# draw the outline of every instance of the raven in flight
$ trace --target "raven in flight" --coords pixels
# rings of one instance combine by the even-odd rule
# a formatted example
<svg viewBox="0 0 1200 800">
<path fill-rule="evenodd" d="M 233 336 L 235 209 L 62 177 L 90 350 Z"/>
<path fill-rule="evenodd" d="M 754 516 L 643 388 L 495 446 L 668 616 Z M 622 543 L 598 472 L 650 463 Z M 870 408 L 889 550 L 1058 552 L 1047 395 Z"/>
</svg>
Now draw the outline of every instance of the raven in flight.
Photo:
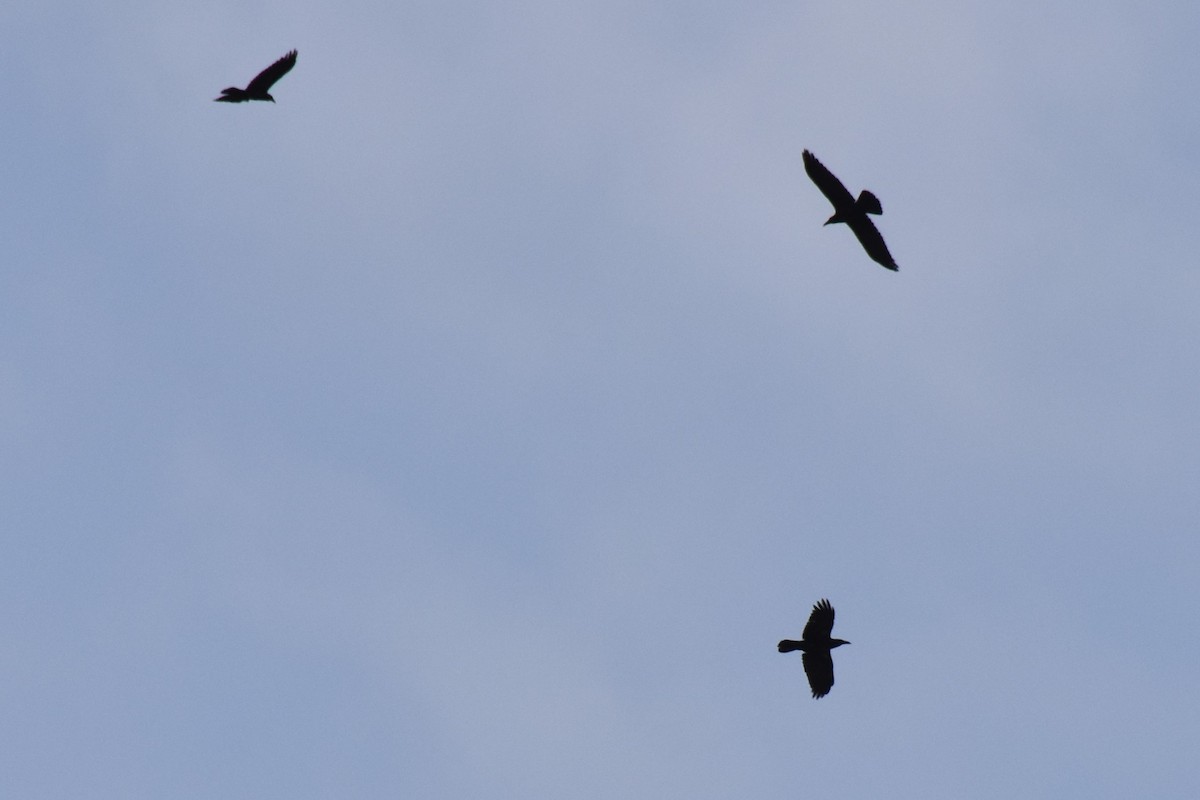
<svg viewBox="0 0 1200 800">
<path fill-rule="evenodd" d="M 869 256 L 876 262 L 893 271 L 898 271 L 898 266 L 889 252 L 881 235 L 867 214 L 882 215 L 881 202 L 869 191 L 863 190 L 856 200 L 836 176 L 831 173 L 811 152 L 803 150 L 803 159 L 806 172 L 810 178 L 833 205 L 835 213 L 823 224 L 844 223 L 850 227 Z"/>
<path fill-rule="evenodd" d="M 292 50 L 257 75 L 244 90 L 234 87 L 230 87 L 222 90 L 220 97 L 214 99 L 218 102 L 238 103 L 253 100 L 276 102 L 268 91 L 274 84 L 294 67 L 297 57 L 297 50 Z"/>
<path fill-rule="evenodd" d="M 828 694 L 834 684 L 833 664 L 830 651 L 834 648 L 850 642 L 830 637 L 834 621 L 835 611 L 827 599 L 823 599 L 814 606 L 808 621 L 804 629 L 802 641 L 782 640 L 778 645 L 779 652 L 784 653 L 799 650 L 803 651 L 802 661 L 814 698 L 820 698 Z"/>
</svg>

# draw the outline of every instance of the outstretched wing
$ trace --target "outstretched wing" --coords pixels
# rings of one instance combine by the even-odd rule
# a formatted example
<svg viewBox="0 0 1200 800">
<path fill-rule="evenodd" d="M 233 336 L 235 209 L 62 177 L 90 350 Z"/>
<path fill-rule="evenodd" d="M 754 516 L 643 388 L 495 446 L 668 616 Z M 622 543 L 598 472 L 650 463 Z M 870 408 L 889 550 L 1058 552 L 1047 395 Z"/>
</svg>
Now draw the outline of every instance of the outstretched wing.
<svg viewBox="0 0 1200 800">
<path fill-rule="evenodd" d="M 802 658 L 803 666 L 814 698 L 820 698 L 828 694 L 834 684 L 834 678 L 833 663 L 829 651 L 819 651 L 812 653 L 805 653 Z"/>
<path fill-rule="evenodd" d="M 848 219 L 847 223 L 854 233 L 867 253 L 874 261 L 891 270 L 898 271 L 898 266 L 889 251 L 882 236 L 871 220 L 865 214 Z"/>
<path fill-rule="evenodd" d="M 268 92 L 272 85 L 276 82 L 294 67 L 298 54 L 296 50 L 292 50 L 257 75 L 246 88 L 247 94 L 259 94 Z"/>
<path fill-rule="evenodd" d="M 803 640 L 808 641 L 817 641 L 828 640 L 831 636 L 832 628 L 834 624 L 835 613 L 833 608 L 827 599 L 823 599 L 814 606 L 803 632 Z"/>
<path fill-rule="evenodd" d="M 838 178 L 831 173 L 811 152 L 804 150 L 802 155 L 806 172 L 810 178 L 833 205 L 837 212 L 854 206 L 854 198 Z"/>
</svg>

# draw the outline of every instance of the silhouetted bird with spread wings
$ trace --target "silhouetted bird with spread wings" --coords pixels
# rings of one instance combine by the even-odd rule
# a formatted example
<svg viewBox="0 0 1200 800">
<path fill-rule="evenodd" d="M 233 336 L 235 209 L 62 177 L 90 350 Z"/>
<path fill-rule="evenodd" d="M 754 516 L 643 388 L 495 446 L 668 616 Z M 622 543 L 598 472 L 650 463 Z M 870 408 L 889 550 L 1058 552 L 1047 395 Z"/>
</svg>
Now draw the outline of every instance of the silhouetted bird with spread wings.
<svg viewBox="0 0 1200 800">
<path fill-rule="evenodd" d="M 224 102 L 237 103 L 254 100 L 275 102 L 274 98 L 267 92 L 274 84 L 294 67 L 298 54 L 296 50 L 292 50 L 257 75 L 244 90 L 234 87 L 223 89 L 220 97 L 214 99 L 218 102 Z"/>
<path fill-rule="evenodd" d="M 835 212 L 824 224 L 845 223 L 850 227 L 869 256 L 876 262 L 893 271 L 898 271 L 898 266 L 889 252 L 882 236 L 867 214 L 882 215 L 881 201 L 869 191 L 863 190 L 856 200 L 836 176 L 831 173 L 811 152 L 803 150 L 803 159 L 806 172 L 810 178 L 833 205 Z"/>
<path fill-rule="evenodd" d="M 828 694 L 834 684 L 834 675 L 831 649 L 851 642 L 831 637 L 835 614 L 834 610 L 827 599 L 823 599 L 814 606 L 803 632 L 803 641 L 781 640 L 778 645 L 779 652 L 784 653 L 799 650 L 803 651 L 802 661 L 814 698 L 820 698 Z"/>
</svg>

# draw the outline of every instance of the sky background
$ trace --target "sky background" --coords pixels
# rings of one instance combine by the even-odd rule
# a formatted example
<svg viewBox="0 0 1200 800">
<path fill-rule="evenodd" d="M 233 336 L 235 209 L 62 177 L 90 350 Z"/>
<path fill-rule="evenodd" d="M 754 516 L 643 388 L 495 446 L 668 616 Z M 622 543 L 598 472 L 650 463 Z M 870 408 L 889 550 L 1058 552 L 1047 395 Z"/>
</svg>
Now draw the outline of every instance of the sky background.
<svg viewBox="0 0 1200 800">
<path fill-rule="evenodd" d="M 64 2 L 1 10 L 0 327 L 0 789 L 20 798 L 1060 798 L 1195 798 L 1200 792 L 1199 596 L 1200 276 L 1196 256 L 1200 7 L 1194 3 L 976 2 L 383 2 Z M 802 171 L 807 147 L 851 188 L 878 194 L 896 275 L 871 262 Z M 836 688 L 812 701 L 798 656 L 775 652 L 823 596 L 837 607 Z M 293 47 L 300 58 L 269 104 L 213 104 Z"/>
</svg>

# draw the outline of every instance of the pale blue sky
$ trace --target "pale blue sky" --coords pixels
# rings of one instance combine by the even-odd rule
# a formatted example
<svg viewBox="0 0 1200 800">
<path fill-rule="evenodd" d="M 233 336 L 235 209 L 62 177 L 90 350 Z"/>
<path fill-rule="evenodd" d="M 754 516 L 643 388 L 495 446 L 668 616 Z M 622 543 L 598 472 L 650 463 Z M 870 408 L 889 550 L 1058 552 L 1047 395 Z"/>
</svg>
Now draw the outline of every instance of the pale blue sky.
<svg viewBox="0 0 1200 800">
<path fill-rule="evenodd" d="M 782 2 L 279 2 L 65 3 L 0 11 L 0 60 L 4 73 L 0 302 L 0 603 L 0 789 L 21 798 L 733 798 L 1193 798 L 1200 792 L 1200 692 L 1197 688 L 1200 272 L 1195 257 L 1200 9 L 1193 4 Z M 869 187 L 885 207 L 878 223 L 902 271 L 871 263 L 802 171 L 801 149 L 809 148 L 855 192 Z M 837 686 L 823 701 L 811 700 L 798 657 L 774 652 L 824 596 L 838 608 Z M 210 102 L 295 47 L 299 64 L 274 90 L 277 105 Z"/>
</svg>

